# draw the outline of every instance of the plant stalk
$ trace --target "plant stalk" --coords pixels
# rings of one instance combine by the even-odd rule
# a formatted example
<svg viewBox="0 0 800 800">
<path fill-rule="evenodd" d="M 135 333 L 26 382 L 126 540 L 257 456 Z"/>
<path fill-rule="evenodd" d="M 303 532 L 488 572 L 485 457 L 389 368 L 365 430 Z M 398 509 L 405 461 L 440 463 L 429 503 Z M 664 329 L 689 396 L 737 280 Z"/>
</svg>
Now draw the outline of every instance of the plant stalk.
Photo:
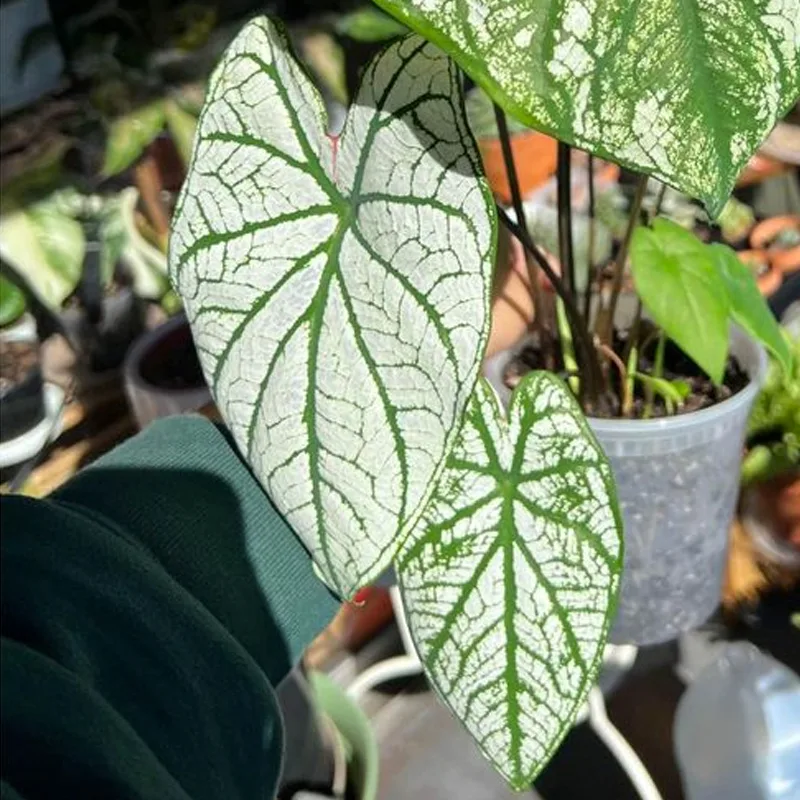
<svg viewBox="0 0 800 800">
<path fill-rule="evenodd" d="M 557 175 L 558 234 L 559 248 L 559 257 L 563 277 L 568 290 L 575 295 L 576 287 L 572 232 L 571 185 L 571 147 L 559 141 L 558 146 Z"/>
<path fill-rule="evenodd" d="M 654 362 L 653 375 L 657 378 L 663 378 L 663 368 L 666 340 L 666 335 L 663 329 L 659 330 L 659 331 Z"/>
<path fill-rule="evenodd" d="M 653 367 L 652 374 L 654 378 L 663 378 L 663 365 L 666 337 L 663 330 L 659 328 Z M 647 419 L 651 417 L 653 412 L 654 393 L 651 385 L 645 384 L 644 388 L 645 396 L 645 404 L 643 412 L 643 418 Z"/>
<path fill-rule="evenodd" d="M 591 412 L 598 399 L 602 381 L 599 363 L 588 329 L 584 324 L 573 295 L 566 288 L 560 277 L 551 267 L 545 257 L 533 242 L 527 231 L 512 220 L 503 208 L 498 205 L 498 213 L 502 222 L 519 240 L 523 246 L 532 256 L 550 281 L 555 291 L 564 304 L 564 309 L 580 354 L 581 370 L 584 378 L 581 382 L 581 401 L 585 411 Z"/>
<path fill-rule="evenodd" d="M 521 227 L 528 233 L 520 187 L 505 113 L 496 103 L 494 109 L 504 162 L 515 214 Z M 528 271 L 530 286 L 530 292 L 534 308 L 534 329 L 538 334 L 539 344 L 542 356 L 546 364 L 552 364 L 552 343 L 548 324 L 545 316 L 539 281 L 539 272 L 536 260 L 525 257 L 526 265 Z"/>
<path fill-rule="evenodd" d="M 587 274 L 583 308 L 584 322 L 589 327 L 592 293 L 595 276 L 594 250 L 596 233 L 594 167 L 594 155 L 588 154 L 588 210 L 589 224 L 587 258 Z"/>
<path fill-rule="evenodd" d="M 634 394 L 634 383 L 637 372 L 638 360 L 638 349 L 635 345 L 628 354 L 626 361 L 626 368 L 627 378 L 623 390 L 621 408 L 621 416 L 626 417 L 631 417 L 633 412 Z"/>
<path fill-rule="evenodd" d="M 633 233 L 638 223 L 648 180 L 647 176 L 642 175 L 639 178 L 631 207 L 625 234 L 614 262 L 611 293 L 608 305 L 601 308 L 598 312 L 595 328 L 596 334 L 604 344 L 610 345 L 613 333 L 613 324 L 619 297 L 623 283 L 625 266 Z"/>
<path fill-rule="evenodd" d="M 556 300 L 556 311 L 558 328 L 561 342 L 564 370 L 569 374 L 568 383 L 573 393 L 578 396 L 580 392 L 580 373 L 577 362 L 575 358 L 574 343 L 562 300 L 558 297 Z"/>
</svg>

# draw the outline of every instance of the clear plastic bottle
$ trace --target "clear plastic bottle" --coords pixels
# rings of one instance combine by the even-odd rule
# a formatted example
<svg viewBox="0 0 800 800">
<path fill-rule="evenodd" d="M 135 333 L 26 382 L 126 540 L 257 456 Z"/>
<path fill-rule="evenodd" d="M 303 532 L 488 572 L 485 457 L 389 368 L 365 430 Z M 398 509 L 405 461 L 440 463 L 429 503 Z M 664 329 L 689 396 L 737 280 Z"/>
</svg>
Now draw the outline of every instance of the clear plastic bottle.
<svg viewBox="0 0 800 800">
<path fill-rule="evenodd" d="M 788 668 L 748 643 L 734 643 L 727 646 L 719 658 L 703 670 L 681 699 L 674 724 L 674 745 L 687 800 L 800 800 L 800 678 Z"/>
</svg>

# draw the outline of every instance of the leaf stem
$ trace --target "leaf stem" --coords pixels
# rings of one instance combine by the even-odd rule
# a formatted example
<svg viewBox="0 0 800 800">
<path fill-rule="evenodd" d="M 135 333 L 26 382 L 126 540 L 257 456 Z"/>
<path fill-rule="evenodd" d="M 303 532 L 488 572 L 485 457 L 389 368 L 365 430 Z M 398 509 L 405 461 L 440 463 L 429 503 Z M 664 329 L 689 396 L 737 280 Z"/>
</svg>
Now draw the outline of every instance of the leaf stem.
<svg viewBox="0 0 800 800">
<path fill-rule="evenodd" d="M 657 378 L 663 378 L 663 367 L 666 339 L 666 335 L 663 329 L 659 330 L 654 361 L 653 375 Z"/>
<path fill-rule="evenodd" d="M 568 382 L 573 394 L 578 396 L 580 392 L 580 373 L 575 356 L 574 345 L 572 335 L 564 308 L 564 304 L 561 298 L 556 298 L 556 312 L 558 328 L 561 343 L 564 368 L 570 375 Z"/>
<path fill-rule="evenodd" d="M 626 361 L 626 366 L 627 378 L 623 390 L 621 406 L 622 417 L 630 417 L 633 411 L 634 393 L 634 383 L 637 372 L 638 360 L 638 347 L 635 346 L 631 348 Z"/>
<path fill-rule="evenodd" d="M 595 275 L 594 251 L 596 231 L 595 204 L 594 161 L 594 156 L 590 153 L 588 157 L 588 171 L 587 175 L 588 187 L 588 210 L 589 224 L 587 258 L 587 275 L 584 296 L 584 303 L 583 312 L 584 322 L 588 327 L 590 320 L 591 301 Z"/>
<path fill-rule="evenodd" d="M 659 329 L 653 368 L 652 373 L 653 377 L 657 379 L 661 379 L 663 375 L 663 366 L 666 337 L 663 329 Z M 643 414 L 643 418 L 647 419 L 651 417 L 653 412 L 654 392 L 651 383 L 644 383 L 645 399 L 645 404 Z"/>
<path fill-rule="evenodd" d="M 494 112 L 499 135 L 506 173 L 516 217 L 521 227 L 528 233 L 527 223 L 524 211 L 522 197 L 505 113 L 498 105 L 494 103 Z M 526 266 L 528 270 L 530 286 L 530 292 L 534 308 L 534 329 L 538 334 L 540 348 L 545 363 L 552 363 L 552 344 L 541 295 L 541 288 L 539 284 L 539 272 L 536 260 L 526 259 Z"/>
<path fill-rule="evenodd" d="M 610 344 L 613 333 L 613 324 L 618 300 L 623 284 L 625 266 L 633 233 L 638 223 L 642 205 L 648 180 L 647 176 L 641 175 L 638 180 L 635 194 L 632 202 L 625 234 L 616 257 L 613 268 L 611 295 L 607 306 L 601 308 L 598 314 L 595 327 L 596 334 L 604 344 Z"/>
<path fill-rule="evenodd" d="M 628 373 L 625 365 L 618 355 L 615 353 L 611 347 L 599 341 L 597 345 L 598 350 L 605 355 L 607 359 L 611 361 L 616 367 L 619 373 L 620 379 L 620 393 L 621 397 L 620 410 L 621 415 L 623 414 L 626 406 L 626 395 L 628 384 Z"/>
<path fill-rule="evenodd" d="M 557 193 L 559 257 L 563 277 L 568 290 L 574 294 L 576 290 L 574 256 L 573 252 L 571 194 L 571 147 L 565 143 L 558 141 L 557 170 Z"/>
<path fill-rule="evenodd" d="M 526 230 L 513 221 L 502 207 L 498 205 L 498 213 L 501 221 L 519 240 L 523 246 L 532 256 L 550 281 L 556 293 L 563 302 L 568 321 L 580 353 L 581 369 L 585 379 L 581 381 L 581 400 L 585 411 L 590 412 L 599 398 L 599 392 L 602 382 L 599 364 L 588 329 L 584 324 L 574 298 L 567 290 L 560 277 L 552 268 L 543 254 L 533 242 Z"/>
</svg>

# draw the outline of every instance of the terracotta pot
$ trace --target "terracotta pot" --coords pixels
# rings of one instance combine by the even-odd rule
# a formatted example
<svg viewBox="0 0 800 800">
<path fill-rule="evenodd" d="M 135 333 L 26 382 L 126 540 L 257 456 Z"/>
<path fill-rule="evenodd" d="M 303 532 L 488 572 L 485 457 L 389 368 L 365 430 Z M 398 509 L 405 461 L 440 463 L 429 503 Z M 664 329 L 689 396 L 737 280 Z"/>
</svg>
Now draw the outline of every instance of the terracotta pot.
<svg viewBox="0 0 800 800">
<path fill-rule="evenodd" d="M 785 274 L 800 269 L 800 243 L 789 247 L 773 246 L 774 242 L 781 233 L 792 231 L 800 232 L 800 215 L 794 215 L 790 214 L 768 218 L 757 224 L 751 233 L 750 240 L 751 246 L 755 249 L 766 250 L 773 266 Z"/>
<path fill-rule="evenodd" d="M 742 497 L 742 524 L 759 550 L 771 561 L 800 567 L 800 470 L 777 476 L 767 481 L 750 485 L 745 490 Z"/>
<path fill-rule="evenodd" d="M 781 285 L 783 278 L 783 273 L 772 264 L 766 251 L 762 250 L 744 250 L 737 253 L 740 260 L 752 268 L 760 291 L 766 297 L 772 295 Z"/>
<path fill-rule="evenodd" d="M 547 135 L 533 131 L 514 134 L 511 138 L 512 152 L 523 197 L 544 183 L 555 173 L 557 161 L 557 141 Z M 500 140 L 496 138 L 484 138 L 477 141 L 487 177 L 493 192 L 502 203 L 509 205 L 512 200 L 506 172 Z"/>
</svg>

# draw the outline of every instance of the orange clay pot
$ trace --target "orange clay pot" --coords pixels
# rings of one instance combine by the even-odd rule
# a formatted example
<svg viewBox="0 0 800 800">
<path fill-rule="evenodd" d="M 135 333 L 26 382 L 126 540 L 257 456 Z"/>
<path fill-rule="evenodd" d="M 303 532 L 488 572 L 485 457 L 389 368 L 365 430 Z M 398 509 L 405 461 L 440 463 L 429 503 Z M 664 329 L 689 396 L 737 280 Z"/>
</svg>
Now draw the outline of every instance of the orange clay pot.
<svg viewBox="0 0 800 800">
<path fill-rule="evenodd" d="M 520 185 L 520 190 L 523 197 L 547 181 L 556 172 L 557 158 L 557 140 L 534 130 L 511 135 L 512 152 Z M 500 140 L 496 137 L 479 139 L 478 144 L 487 178 L 493 192 L 500 202 L 509 206 L 512 200 L 506 172 Z"/>
<path fill-rule="evenodd" d="M 784 248 L 772 245 L 775 240 L 782 232 L 794 230 L 800 233 L 800 215 L 794 215 L 790 214 L 769 218 L 757 224 L 753 229 L 750 236 L 751 246 L 755 249 L 767 251 L 772 266 L 786 274 L 800 269 L 800 244 Z"/>
<path fill-rule="evenodd" d="M 771 263 L 767 252 L 759 249 L 741 251 L 737 253 L 740 260 L 749 266 L 754 266 L 761 267 L 757 273 L 753 270 L 759 290 L 763 296 L 768 297 L 774 293 L 781 285 L 783 278 L 783 273 Z"/>
</svg>

